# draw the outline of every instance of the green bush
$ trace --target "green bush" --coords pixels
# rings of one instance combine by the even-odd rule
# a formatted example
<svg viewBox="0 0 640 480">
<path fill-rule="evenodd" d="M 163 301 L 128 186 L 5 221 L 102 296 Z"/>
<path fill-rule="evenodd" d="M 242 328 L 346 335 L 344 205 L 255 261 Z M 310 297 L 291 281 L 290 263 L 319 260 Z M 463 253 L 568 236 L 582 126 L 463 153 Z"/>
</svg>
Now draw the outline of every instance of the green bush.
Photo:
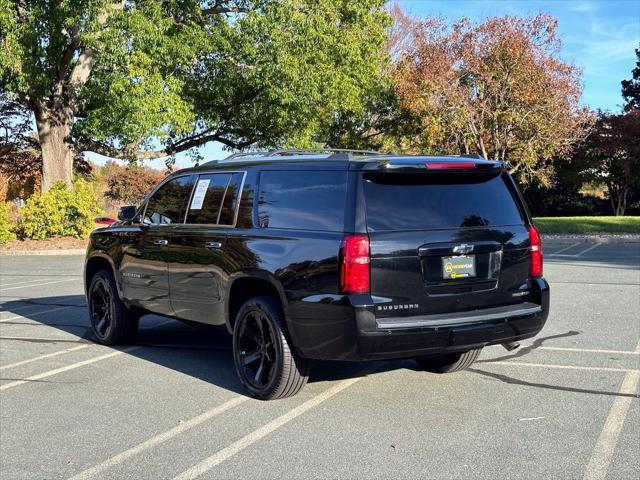
<svg viewBox="0 0 640 480">
<path fill-rule="evenodd" d="M 102 213 L 99 206 L 98 197 L 93 185 L 83 179 L 79 179 L 74 182 L 74 189 L 69 191 L 63 183 L 58 183 L 47 192 L 32 196 L 20 210 L 17 231 L 21 238 L 43 239 L 51 237 L 68 236 L 79 238 L 86 238 L 91 230 L 95 227 L 94 218 Z"/>
<path fill-rule="evenodd" d="M 12 230 L 11 225 L 9 221 L 9 210 L 8 206 L 5 202 L 0 200 L 0 244 L 3 244 L 15 239 L 16 237 Z"/>
</svg>

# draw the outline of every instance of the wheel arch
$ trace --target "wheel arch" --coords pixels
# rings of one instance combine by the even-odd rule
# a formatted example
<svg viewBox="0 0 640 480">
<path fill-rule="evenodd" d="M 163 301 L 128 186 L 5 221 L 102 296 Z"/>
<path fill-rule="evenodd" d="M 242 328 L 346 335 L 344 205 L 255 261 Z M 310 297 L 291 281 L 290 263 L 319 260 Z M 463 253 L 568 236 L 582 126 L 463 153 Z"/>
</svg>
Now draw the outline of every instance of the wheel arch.
<svg viewBox="0 0 640 480">
<path fill-rule="evenodd" d="M 245 272 L 235 277 L 229 284 L 226 297 L 225 314 L 225 322 L 229 333 L 232 333 L 236 315 L 242 305 L 249 299 L 257 296 L 266 295 L 274 296 L 278 298 L 284 313 L 286 310 L 287 301 L 284 289 L 279 281 L 271 274 L 265 271 L 253 271 L 251 272 Z"/>
<path fill-rule="evenodd" d="M 110 269 L 114 276 L 118 295 L 121 300 L 122 298 L 120 280 L 118 275 L 112 258 L 102 253 L 95 253 L 85 261 L 84 280 L 85 298 L 87 294 L 91 280 L 98 271 L 105 269 Z"/>
</svg>

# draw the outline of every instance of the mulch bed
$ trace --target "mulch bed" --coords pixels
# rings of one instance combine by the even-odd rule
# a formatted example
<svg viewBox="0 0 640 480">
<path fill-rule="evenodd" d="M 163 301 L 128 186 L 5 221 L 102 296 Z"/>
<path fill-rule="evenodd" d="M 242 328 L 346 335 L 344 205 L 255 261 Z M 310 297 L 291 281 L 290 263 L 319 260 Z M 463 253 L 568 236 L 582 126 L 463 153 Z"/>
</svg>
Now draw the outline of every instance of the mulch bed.
<svg viewBox="0 0 640 480">
<path fill-rule="evenodd" d="M 68 237 L 60 237 L 43 240 L 33 240 L 29 239 L 25 240 L 15 240 L 5 244 L 0 244 L 0 251 L 42 251 L 80 249 L 86 249 L 88 240 L 86 239 L 79 239 Z"/>
</svg>

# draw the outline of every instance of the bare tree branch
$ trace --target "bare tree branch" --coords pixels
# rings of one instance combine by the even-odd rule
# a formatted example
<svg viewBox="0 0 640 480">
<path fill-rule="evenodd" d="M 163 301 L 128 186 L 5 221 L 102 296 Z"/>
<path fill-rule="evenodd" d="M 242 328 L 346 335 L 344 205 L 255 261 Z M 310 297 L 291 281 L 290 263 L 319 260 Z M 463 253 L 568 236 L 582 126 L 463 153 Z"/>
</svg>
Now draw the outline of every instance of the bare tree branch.
<svg viewBox="0 0 640 480">
<path fill-rule="evenodd" d="M 249 8 L 239 7 L 228 7 L 216 6 L 210 8 L 202 9 L 202 15 L 207 16 L 217 14 L 243 13 L 247 13 L 251 10 Z"/>
</svg>

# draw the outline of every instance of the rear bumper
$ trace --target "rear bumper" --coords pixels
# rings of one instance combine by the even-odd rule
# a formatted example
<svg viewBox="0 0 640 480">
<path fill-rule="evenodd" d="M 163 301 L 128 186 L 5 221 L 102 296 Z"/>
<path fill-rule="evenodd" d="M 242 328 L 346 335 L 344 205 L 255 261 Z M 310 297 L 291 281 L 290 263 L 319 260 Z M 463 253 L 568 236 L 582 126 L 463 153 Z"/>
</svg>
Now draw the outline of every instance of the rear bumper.
<svg viewBox="0 0 640 480">
<path fill-rule="evenodd" d="M 448 352 L 461 351 L 530 338 L 538 334 L 545 325 L 549 311 L 549 287 L 545 279 L 536 279 L 533 297 L 530 302 L 504 307 L 492 308 L 450 315 L 433 315 L 418 317 L 386 318 L 376 319 L 367 311 L 356 312 L 356 321 L 358 325 L 358 354 L 361 359 L 379 359 L 412 358 L 428 355 Z"/>
<path fill-rule="evenodd" d="M 358 341 L 358 352 L 361 359 L 380 359 L 411 358 L 440 353 L 458 351 L 465 351 L 490 345 L 516 341 L 532 337 L 541 331 L 546 321 L 547 313 L 542 310 L 538 313 L 520 316 L 514 316 L 504 319 L 497 319 L 451 325 L 408 328 L 370 332 L 359 332 Z"/>
<path fill-rule="evenodd" d="M 290 330 L 299 353 L 306 358 L 329 360 L 360 360 L 413 358 L 442 353 L 468 350 L 485 346 L 516 341 L 532 337 L 539 333 L 545 324 L 549 311 L 549 286 L 543 278 L 532 281 L 531 295 L 528 302 L 505 307 L 491 308 L 454 314 L 388 318 L 384 317 L 377 318 L 373 307 L 362 297 L 336 298 L 335 303 L 326 301 L 315 303 L 314 311 L 309 309 L 309 304 L 295 312 L 290 310 Z M 319 322 L 318 317 L 325 318 L 325 322 Z"/>
</svg>

